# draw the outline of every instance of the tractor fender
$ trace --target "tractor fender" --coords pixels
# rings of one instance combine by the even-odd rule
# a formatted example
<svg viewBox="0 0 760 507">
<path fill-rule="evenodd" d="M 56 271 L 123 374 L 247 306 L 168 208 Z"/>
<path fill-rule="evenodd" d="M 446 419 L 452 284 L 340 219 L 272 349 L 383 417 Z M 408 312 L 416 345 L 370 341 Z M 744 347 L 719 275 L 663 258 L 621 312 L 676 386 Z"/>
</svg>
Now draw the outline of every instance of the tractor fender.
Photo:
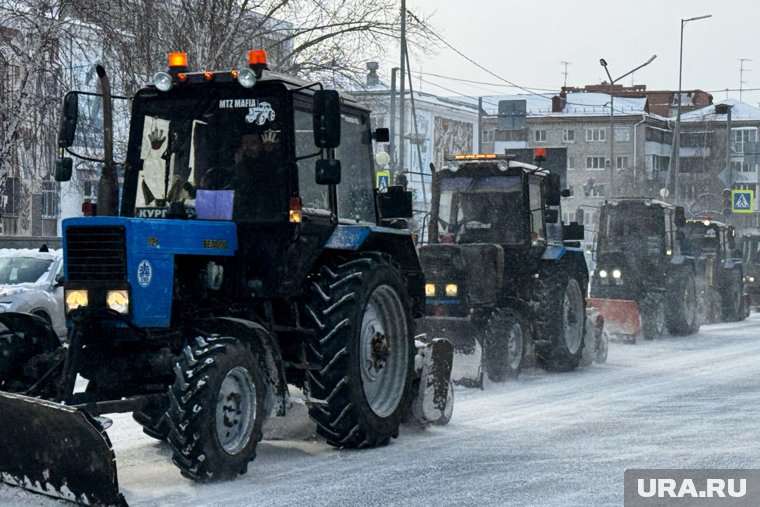
<svg viewBox="0 0 760 507">
<path fill-rule="evenodd" d="M 557 245 L 547 245 L 542 255 L 541 260 L 543 263 L 558 262 L 570 268 L 581 275 L 584 288 L 588 281 L 589 277 L 588 268 L 583 250 L 580 248 L 569 247 Z"/>
<path fill-rule="evenodd" d="M 724 261 L 723 268 L 727 270 L 733 270 L 735 269 L 741 272 L 742 272 L 742 261 L 739 259 L 729 258 Z"/>
<path fill-rule="evenodd" d="M 680 254 L 671 255 L 670 264 L 674 266 L 681 266 L 687 264 L 691 264 L 693 267 L 693 257 L 687 256 Z"/>
<path fill-rule="evenodd" d="M 17 333 L 23 334 L 24 338 L 31 337 L 35 349 L 37 353 L 51 352 L 60 347 L 61 343 L 56 333 L 48 322 L 43 318 L 30 313 L 14 312 L 4 312 L 0 314 L 0 324 L 6 327 L 9 331 Z"/>
<path fill-rule="evenodd" d="M 398 267 L 401 274 L 406 282 L 407 292 L 412 301 L 413 317 L 418 318 L 423 317 L 425 308 L 424 275 L 411 232 L 407 229 L 361 224 L 339 224 L 326 243 L 322 259 L 343 255 L 349 252 L 361 253 L 370 252 L 375 252 L 388 255 Z"/>
<path fill-rule="evenodd" d="M 268 388 L 265 398 L 265 413 L 271 414 L 273 409 L 276 409 L 276 415 L 281 416 L 285 415 L 288 396 L 288 392 L 284 369 L 284 365 L 279 347 L 273 336 L 261 325 L 255 322 L 243 319 L 230 317 L 219 317 L 204 321 L 199 327 L 207 332 L 224 336 L 232 336 L 249 345 L 257 355 L 261 364 L 263 377 Z"/>
</svg>

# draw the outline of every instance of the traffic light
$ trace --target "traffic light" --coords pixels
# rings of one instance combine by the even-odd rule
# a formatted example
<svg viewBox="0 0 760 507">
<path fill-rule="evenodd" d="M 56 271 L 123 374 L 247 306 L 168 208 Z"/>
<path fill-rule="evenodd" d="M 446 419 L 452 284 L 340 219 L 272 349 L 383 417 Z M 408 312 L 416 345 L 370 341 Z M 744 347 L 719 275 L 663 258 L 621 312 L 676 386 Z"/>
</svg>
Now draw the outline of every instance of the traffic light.
<svg viewBox="0 0 760 507">
<path fill-rule="evenodd" d="M 731 189 L 727 188 L 722 191 L 723 199 L 723 214 L 726 219 L 728 219 L 732 212 L 732 194 Z"/>
</svg>

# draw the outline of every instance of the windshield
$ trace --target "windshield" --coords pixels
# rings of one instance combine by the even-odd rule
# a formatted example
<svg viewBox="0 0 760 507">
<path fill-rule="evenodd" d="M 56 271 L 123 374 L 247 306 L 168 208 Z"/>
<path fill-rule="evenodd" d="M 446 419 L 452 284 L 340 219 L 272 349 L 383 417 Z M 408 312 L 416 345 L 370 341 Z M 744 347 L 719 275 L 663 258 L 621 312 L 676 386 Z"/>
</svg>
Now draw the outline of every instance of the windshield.
<svg viewBox="0 0 760 507">
<path fill-rule="evenodd" d="M 699 223 L 697 224 L 687 224 L 685 229 L 686 241 L 686 248 L 692 255 L 697 256 L 709 253 L 716 253 L 720 247 L 720 238 L 717 227 L 710 227 Z"/>
<path fill-rule="evenodd" d="M 52 260 L 46 259 L 23 257 L 4 257 L 0 259 L 0 284 L 5 285 L 12 285 L 28 283 L 37 283 L 49 270 Z"/>
<path fill-rule="evenodd" d="M 282 94 L 273 93 L 272 86 L 256 92 L 239 88 L 211 87 L 192 95 L 192 89 L 138 98 L 130 146 L 130 164 L 138 169 L 137 176 L 132 178 L 135 186 L 134 215 L 145 218 L 165 217 L 168 212 L 183 212 L 201 219 L 272 219 L 287 215 L 287 194 L 282 137 L 283 105 Z"/>
<path fill-rule="evenodd" d="M 600 218 L 598 252 L 640 252 L 643 248 L 647 255 L 659 255 L 664 252 L 665 244 L 665 237 L 663 209 L 658 206 L 631 206 L 619 205 L 604 208 Z"/>
<path fill-rule="evenodd" d="M 522 194 L 520 177 L 492 176 L 488 177 L 466 177 L 444 178 L 441 183 L 439 214 L 439 242 L 474 243 L 521 243 L 526 236 L 524 229 L 525 222 L 521 212 Z"/>
</svg>

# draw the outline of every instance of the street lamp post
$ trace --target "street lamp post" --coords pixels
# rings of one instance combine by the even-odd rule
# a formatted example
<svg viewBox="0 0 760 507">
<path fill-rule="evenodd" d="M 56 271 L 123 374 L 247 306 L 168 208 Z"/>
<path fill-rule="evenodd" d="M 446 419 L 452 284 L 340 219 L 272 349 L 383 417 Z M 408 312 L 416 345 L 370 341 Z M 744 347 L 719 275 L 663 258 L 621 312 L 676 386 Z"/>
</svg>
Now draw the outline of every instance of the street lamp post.
<svg viewBox="0 0 760 507">
<path fill-rule="evenodd" d="M 600 63 L 604 68 L 608 76 L 609 80 L 610 110 L 609 130 L 610 140 L 610 154 L 609 158 L 610 172 L 610 196 L 615 197 L 614 186 L 614 174 L 615 170 L 614 149 L 614 133 L 613 129 L 614 113 L 614 102 L 613 87 L 615 83 L 649 64 L 658 56 L 655 54 L 642 64 L 626 73 L 613 80 L 608 69 L 606 60 L 604 58 L 600 59 Z"/>
<path fill-rule="evenodd" d="M 685 19 L 681 19 L 680 34 L 679 65 L 679 76 L 677 102 L 677 109 L 676 122 L 672 144 L 672 151 L 671 155 L 670 166 L 673 170 L 668 172 L 673 176 L 671 182 L 674 192 L 674 201 L 679 204 L 679 187 L 678 183 L 680 160 L 680 126 L 681 118 L 682 86 L 683 39 L 683 35 L 684 27 L 687 22 L 710 18 L 710 14 L 706 15 Z"/>
</svg>

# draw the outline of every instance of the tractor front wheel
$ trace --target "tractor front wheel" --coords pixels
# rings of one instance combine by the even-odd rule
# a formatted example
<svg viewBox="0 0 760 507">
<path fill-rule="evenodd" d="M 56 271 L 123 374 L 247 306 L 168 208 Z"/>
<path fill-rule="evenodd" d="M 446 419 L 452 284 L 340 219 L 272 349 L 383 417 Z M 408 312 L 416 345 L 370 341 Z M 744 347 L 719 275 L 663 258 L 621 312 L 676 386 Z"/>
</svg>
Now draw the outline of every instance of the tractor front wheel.
<svg viewBox="0 0 760 507">
<path fill-rule="evenodd" d="M 173 460 L 185 477 L 201 482 L 228 480 L 246 472 L 248 463 L 254 459 L 257 445 L 262 437 L 262 424 L 266 415 L 263 411 L 265 388 L 257 358 L 249 348 L 235 337 L 196 337 L 184 350 L 175 367 L 175 381 L 169 390 L 170 407 L 167 413 L 167 419 L 170 430 L 168 440 L 173 452 Z"/>
<path fill-rule="evenodd" d="M 525 335 L 523 326 L 515 313 L 509 309 L 495 309 L 489 319 L 485 333 L 483 357 L 484 369 L 489 379 L 494 382 L 501 382 L 509 378 L 516 378 L 519 373 L 523 357 Z"/>
</svg>

